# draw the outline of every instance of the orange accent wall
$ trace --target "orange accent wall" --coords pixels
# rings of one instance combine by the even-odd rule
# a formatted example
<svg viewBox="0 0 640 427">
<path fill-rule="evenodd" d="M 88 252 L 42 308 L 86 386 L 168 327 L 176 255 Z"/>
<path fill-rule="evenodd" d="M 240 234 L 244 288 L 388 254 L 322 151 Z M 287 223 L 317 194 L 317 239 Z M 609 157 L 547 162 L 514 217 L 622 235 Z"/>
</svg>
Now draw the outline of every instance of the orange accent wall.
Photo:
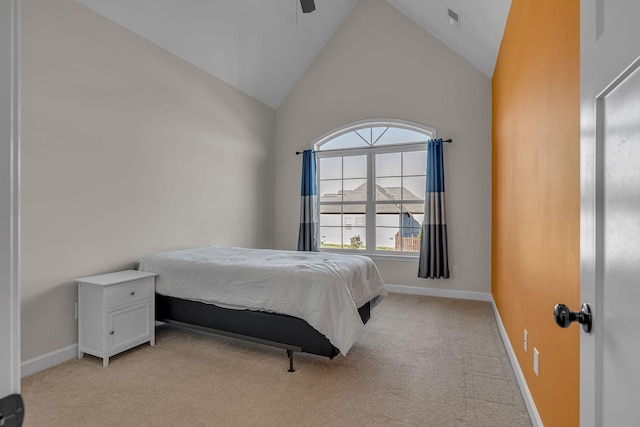
<svg viewBox="0 0 640 427">
<path fill-rule="evenodd" d="M 554 304 L 562 302 L 578 310 L 580 293 L 579 276 L 579 232 L 580 210 L 579 156 L 580 68 L 579 0 L 513 0 L 493 77 L 492 131 L 493 135 L 492 166 L 492 294 L 544 426 L 579 426 L 579 327 L 575 324 L 566 330 L 555 326 L 552 314 Z M 540 351 L 540 377 L 533 373 L 533 347 Z M 523 331 L 526 327 L 529 339 L 528 352 L 523 349 Z"/>
</svg>

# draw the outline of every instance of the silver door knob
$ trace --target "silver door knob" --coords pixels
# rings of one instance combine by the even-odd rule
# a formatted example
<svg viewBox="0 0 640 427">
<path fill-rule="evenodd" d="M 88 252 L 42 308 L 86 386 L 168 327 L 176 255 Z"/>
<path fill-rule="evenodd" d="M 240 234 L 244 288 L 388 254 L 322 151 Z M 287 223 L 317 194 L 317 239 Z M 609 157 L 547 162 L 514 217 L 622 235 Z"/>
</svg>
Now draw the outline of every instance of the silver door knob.
<svg viewBox="0 0 640 427">
<path fill-rule="evenodd" d="M 590 307 L 587 303 L 583 303 L 579 312 L 572 312 L 565 304 L 556 304 L 554 308 L 554 317 L 556 324 L 560 327 L 565 328 L 569 327 L 571 323 L 576 321 L 582 325 L 583 329 L 586 333 L 590 333 L 592 328 L 592 316 Z"/>
</svg>

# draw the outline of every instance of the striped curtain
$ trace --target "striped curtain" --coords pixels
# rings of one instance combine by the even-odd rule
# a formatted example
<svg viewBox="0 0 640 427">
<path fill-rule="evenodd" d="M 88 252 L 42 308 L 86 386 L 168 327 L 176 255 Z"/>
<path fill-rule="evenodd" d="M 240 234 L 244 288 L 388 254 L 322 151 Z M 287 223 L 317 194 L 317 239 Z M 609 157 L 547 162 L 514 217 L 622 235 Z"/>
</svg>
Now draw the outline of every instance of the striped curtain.
<svg viewBox="0 0 640 427">
<path fill-rule="evenodd" d="M 427 142 L 427 168 L 425 204 L 425 216 L 422 226 L 418 277 L 425 278 L 449 278 L 447 235 L 445 208 L 445 193 L 443 159 L 443 144 L 442 139 L 432 139 Z"/>
<path fill-rule="evenodd" d="M 303 154 L 301 198 L 300 223 L 298 241 L 298 251 L 319 251 L 318 206 L 317 201 L 316 178 L 316 158 L 314 150 L 305 150 Z"/>
</svg>

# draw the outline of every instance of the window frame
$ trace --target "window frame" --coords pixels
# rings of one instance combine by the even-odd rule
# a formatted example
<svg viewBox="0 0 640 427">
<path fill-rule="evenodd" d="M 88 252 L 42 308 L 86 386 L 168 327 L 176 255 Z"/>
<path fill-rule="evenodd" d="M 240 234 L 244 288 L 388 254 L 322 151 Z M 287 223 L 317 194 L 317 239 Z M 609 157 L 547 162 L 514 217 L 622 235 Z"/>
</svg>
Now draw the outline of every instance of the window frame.
<svg viewBox="0 0 640 427">
<path fill-rule="evenodd" d="M 365 155 L 367 163 L 367 199 L 365 205 L 365 222 L 367 249 L 362 250 L 354 249 L 344 249 L 320 248 L 321 252 L 326 252 L 363 255 L 378 259 L 413 261 L 419 257 L 419 252 L 399 252 L 378 251 L 375 244 L 376 224 L 376 201 L 374 197 L 375 173 L 375 154 L 400 153 L 415 151 L 426 151 L 427 140 L 437 138 L 437 132 L 435 128 L 409 121 L 394 119 L 370 119 L 356 122 L 334 129 L 314 141 L 312 145 L 318 159 L 316 178 L 317 187 L 320 188 L 320 181 L 322 173 L 319 159 L 326 157 L 337 157 Z M 377 127 L 391 127 L 405 129 L 425 135 L 425 141 L 375 146 L 321 150 L 322 145 L 344 134 L 363 129 Z M 417 203 L 424 203 L 424 193 L 420 200 L 416 200 Z M 343 201 L 328 204 L 344 205 Z M 318 202 L 320 207 L 320 194 L 318 194 Z M 368 243 L 373 242 L 373 247 Z"/>
</svg>

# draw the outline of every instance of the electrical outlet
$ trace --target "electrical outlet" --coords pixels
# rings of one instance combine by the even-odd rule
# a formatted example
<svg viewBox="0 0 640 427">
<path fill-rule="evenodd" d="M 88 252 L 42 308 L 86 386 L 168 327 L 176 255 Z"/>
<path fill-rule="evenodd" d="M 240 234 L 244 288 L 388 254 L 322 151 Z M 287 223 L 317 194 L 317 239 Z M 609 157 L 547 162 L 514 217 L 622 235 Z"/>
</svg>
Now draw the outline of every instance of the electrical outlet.
<svg viewBox="0 0 640 427">
<path fill-rule="evenodd" d="M 76 301 L 75 306 L 75 318 L 77 321 L 78 317 L 78 304 Z"/>
<path fill-rule="evenodd" d="M 539 377 L 539 354 L 538 350 L 534 347 L 533 367 L 534 372 L 537 377 Z"/>
<path fill-rule="evenodd" d="M 455 277 L 459 276 L 460 272 L 460 269 L 458 265 L 454 265 L 453 268 L 453 276 Z"/>
<path fill-rule="evenodd" d="M 528 332 L 525 328 L 524 330 L 523 341 L 524 351 L 527 352 L 528 350 Z"/>
</svg>

